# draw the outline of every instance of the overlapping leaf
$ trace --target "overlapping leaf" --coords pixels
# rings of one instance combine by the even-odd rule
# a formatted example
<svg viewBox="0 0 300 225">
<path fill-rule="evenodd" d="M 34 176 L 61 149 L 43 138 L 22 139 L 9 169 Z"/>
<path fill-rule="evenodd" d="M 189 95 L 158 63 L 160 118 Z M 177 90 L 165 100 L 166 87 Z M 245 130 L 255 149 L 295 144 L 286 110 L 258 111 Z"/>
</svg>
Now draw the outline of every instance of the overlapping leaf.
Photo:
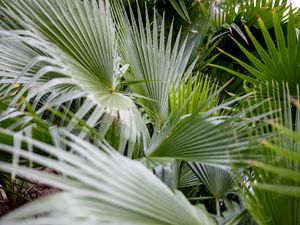
<svg viewBox="0 0 300 225">
<path fill-rule="evenodd" d="M 207 99 L 205 103 L 196 111 L 190 115 L 183 116 L 173 122 L 166 123 L 162 130 L 154 134 L 147 151 L 148 157 L 159 157 L 174 158 L 182 160 L 202 162 L 203 163 L 219 165 L 228 165 L 234 162 L 241 162 L 247 157 L 251 158 L 255 155 L 254 151 L 257 147 L 257 137 L 253 138 L 251 136 L 259 126 L 250 126 L 251 123 L 259 120 L 271 112 L 255 116 L 251 118 L 249 113 L 260 105 L 261 103 L 253 105 L 246 109 L 240 111 L 229 116 L 211 116 L 220 109 L 228 111 L 228 106 L 248 96 L 243 96 L 219 105 L 203 113 L 198 112 L 218 94 L 216 93 Z M 179 115 L 181 115 L 179 110 Z"/>
<path fill-rule="evenodd" d="M 69 138 L 63 140 L 64 144 L 72 149 L 72 153 L 19 135 L 19 140 L 29 143 L 55 158 L 52 159 L 35 154 L 17 148 L 2 144 L 0 149 L 23 158 L 32 160 L 36 163 L 53 169 L 62 175 L 49 174 L 36 170 L 4 163 L 0 165 L 1 170 L 17 173 L 19 175 L 36 179 L 46 184 L 60 188 L 63 192 L 44 199 L 39 200 L 23 207 L 8 215 L 0 220 L 1 224 L 92 224 L 170 224 L 174 225 L 189 224 L 193 225 L 198 224 L 209 225 L 214 223 L 203 209 L 192 206 L 181 193 L 172 191 L 148 170 L 139 163 L 131 160 L 120 155 L 104 144 L 103 151 L 77 137 L 66 133 L 62 133 Z M 10 132 L 2 129 L 2 133 L 14 135 Z"/>
<path fill-rule="evenodd" d="M 174 44 L 172 40 L 172 26 L 166 39 L 165 35 L 164 18 L 160 23 L 159 27 L 155 14 L 153 23 L 151 25 L 146 11 L 145 19 L 145 26 L 139 10 L 137 22 L 131 10 L 130 19 L 121 11 L 119 11 L 120 18 L 119 21 L 119 28 L 120 47 L 124 61 L 129 64 L 132 71 L 131 78 L 129 75 L 127 78 L 133 81 L 138 81 L 130 87 L 138 94 L 147 98 L 139 101 L 144 107 L 151 118 L 155 121 L 164 121 L 168 115 L 168 91 L 172 82 L 176 87 L 180 79 L 185 79 L 191 73 L 196 61 L 188 65 L 191 49 L 186 49 L 186 40 L 180 47 L 180 34 L 178 34 Z"/>
<path fill-rule="evenodd" d="M 300 223 L 299 209 L 300 205 L 300 191 L 299 187 L 300 177 L 300 154 L 299 133 L 300 129 L 299 92 L 295 98 L 291 97 L 288 87 L 279 85 L 274 87 L 274 92 L 280 92 L 275 89 L 281 89 L 282 96 L 278 95 L 273 95 L 272 104 L 269 104 L 270 110 L 274 107 L 280 107 L 281 109 L 270 122 L 272 129 L 266 126 L 265 130 L 271 133 L 274 137 L 272 141 L 263 141 L 264 147 L 261 154 L 263 156 L 261 160 L 255 160 L 250 163 L 251 169 L 245 172 L 247 178 L 244 187 L 242 191 L 246 205 L 250 212 L 259 224 L 285 224 L 290 225 Z"/>
<path fill-rule="evenodd" d="M 262 18 L 258 18 L 258 22 L 262 32 L 267 50 L 262 45 L 251 32 L 249 28 L 245 26 L 246 31 L 257 51 L 258 57 L 249 51 L 241 44 L 235 41 L 237 44 L 247 57 L 251 63 L 251 65 L 239 59 L 224 52 L 227 55 L 244 67 L 248 71 L 250 75 L 247 76 L 226 68 L 215 65 L 216 67 L 221 68 L 251 83 L 256 84 L 261 81 L 261 85 L 268 81 L 274 80 L 279 83 L 284 82 L 288 83 L 292 94 L 296 94 L 296 86 L 299 82 L 300 66 L 299 68 L 300 50 L 300 43 L 296 33 L 295 20 L 292 10 L 290 11 L 287 26 L 287 33 L 285 33 L 277 12 L 274 9 L 273 14 L 273 22 L 276 40 L 273 40 Z M 254 76 L 257 80 L 257 81 L 251 77 Z"/>
<path fill-rule="evenodd" d="M 143 141 L 147 137 L 143 121 L 133 101 L 126 95 L 118 92 L 117 87 L 120 74 L 119 67 L 119 60 L 117 56 L 115 45 L 115 33 L 108 3 L 92 1 L 72 1 L 58 0 L 50 1 L 15 0 L 4 3 L 6 14 L 24 26 L 26 30 L 7 31 L 2 28 L 0 39 L 0 59 L 1 83 L 12 84 L 6 92 L 20 84 L 18 92 L 11 104 L 13 105 L 19 102 L 20 98 L 24 96 L 27 102 L 34 99 L 33 105 L 37 105 L 43 99 L 43 107 L 39 109 L 40 114 L 49 106 L 59 107 L 63 103 L 70 107 L 73 100 L 81 98 L 84 103 L 75 112 L 76 119 L 72 120 L 68 127 L 71 131 L 76 126 L 78 120 L 84 119 L 89 126 L 94 127 L 98 126 L 102 137 L 114 123 L 116 125 L 116 134 L 119 150 L 123 153 L 128 141 L 129 150 L 127 155 L 132 156 L 135 144 Z M 85 131 L 80 134 L 84 135 Z"/>
<path fill-rule="evenodd" d="M 191 168 L 200 180 L 206 187 L 213 196 L 218 199 L 222 198 L 226 198 L 226 196 L 232 192 L 236 184 L 233 174 L 227 169 L 208 165 L 196 163 L 189 163 L 190 168 Z"/>
</svg>

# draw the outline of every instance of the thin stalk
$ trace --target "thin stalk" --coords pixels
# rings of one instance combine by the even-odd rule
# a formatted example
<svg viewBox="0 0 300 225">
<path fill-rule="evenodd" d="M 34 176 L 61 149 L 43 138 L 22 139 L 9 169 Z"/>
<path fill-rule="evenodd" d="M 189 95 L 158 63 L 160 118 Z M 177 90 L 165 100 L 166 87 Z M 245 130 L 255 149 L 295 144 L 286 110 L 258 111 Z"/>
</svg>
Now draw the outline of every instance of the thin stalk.
<svg viewBox="0 0 300 225">
<path fill-rule="evenodd" d="M 203 200 L 210 199 L 214 199 L 214 197 L 212 196 L 206 196 L 204 197 L 192 197 L 187 199 L 190 200 Z"/>
<path fill-rule="evenodd" d="M 216 208 L 217 216 L 220 217 L 221 215 L 220 207 L 219 200 L 220 199 L 216 198 Z"/>
</svg>

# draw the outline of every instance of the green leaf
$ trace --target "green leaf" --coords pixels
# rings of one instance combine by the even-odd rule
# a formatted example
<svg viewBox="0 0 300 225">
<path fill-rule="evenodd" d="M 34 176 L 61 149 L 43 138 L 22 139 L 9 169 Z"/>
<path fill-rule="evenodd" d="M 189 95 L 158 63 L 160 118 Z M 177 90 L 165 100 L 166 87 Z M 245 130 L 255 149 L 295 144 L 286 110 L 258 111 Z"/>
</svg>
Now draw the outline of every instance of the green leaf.
<svg viewBox="0 0 300 225">
<path fill-rule="evenodd" d="M 256 117 L 245 121 L 240 121 L 241 118 L 245 118 L 245 115 L 253 110 L 261 104 L 254 105 L 243 111 L 227 117 L 227 116 L 213 117 L 212 115 L 219 110 L 224 109 L 234 103 L 247 97 L 248 96 L 243 96 L 219 105 L 209 110 L 202 114 L 198 113 L 205 104 L 192 114 L 183 116 L 177 120 L 165 124 L 163 130 L 155 131 L 147 151 L 148 157 L 159 157 L 174 158 L 182 160 L 202 162 L 202 163 L 218 165 L 228 165 L 234 162 L 244 163 L 242 159 L 252 156 L 247 155 L 251 150 L 256 148 L 258 143 L 253 139 L 250 138 L 250 133 L 254 131 L 250 129 L 241 129 L 252 121 L 256 121 Z M 208 102 L 212 99 L 208 97 L 207 102 Z M 258 115 L 257 119 L 261 117 Z"/>
<path fill-rule="evenodd" d="M 62 132 L 62 136 L 67 136 L 69 140 L 63 139 L 64 144 L 73 150 L 72 153 L 25 137 L 19 136 L 20 140 L 31 144 L 47 153 L 59 158 L 60 160 L 48 158 L 6 145 L 1 144 L 1 151 L 6 151 L 13 154 L 18 153 L 22 157 L 33 160 L 43 166 L 52 168 L 63 175 L 45 173 L 34 169 L 18 166 L 14 167 L 10 164 L 1 163 L 0 167 L 2 171 L 15 172 L 19 175 L 36 179 L 45 184 L 61 188 L 64 192 L 42 199 L 38 200 L 11 213 L 1 219 L 1 223 L 18 225 L 17 224 L 31 223 L 64 224 L 65 222 L 75 224 L 106 224 L 110 223 L 119 224 L 168 224 L 172 225 L 191 224 L 211 225 L 215 224 L 205 210 L 192 206 L 180 192 L 171 190 L 146 168 L 139 163 L 122 156 L 105 145 L 102 146 L 103 151 L 75 136 L 68 133 Z M 1 129 L 2 133 L 14 134 Z"/>
<path fill-rule="evenodd" d="M 300 43 L 296 36 L 295 18 L 292 9 L 286 14 L 288 18 L 287 29 L 287 33 L 283 27 L 285 26 L 280 19 L 281 14 L 274 9 L 272 13 L 272 22 L 275 32 L 275 37 L 272 36 L 266 25 L 266 21 L 260 17 L 258 19 L 258 23 L 263 35 L 263 38 L 266 45 L 266 49 L 250 30 L 248 26 L 245 26 L 245 29 L 258 54 L 256 54 L 248 49 L 240 43 L 234 39 L 235 42 L 249 60 L 249 62 L 243 61 L 223 51 L 222 52 L 244 67 L 250 74 L 257 78 L 258 82 L 263 84 L 267 81 L 287 82 L 290 86 L 290 90 L 293 95 L 297 95 L 297 89 L 296 85 L 300 83 L 299 79 L 300 69 L 298 65 L 299 63 L 299 51 Z M 220 68 L 232 74 L 252 83 L 249 79 L 248 76 L 239 73 L 224 67 L 214 65 L 215 67 Z M 265 90 L 266 93 L 268 90 Z"/>
<path fill-rule="evenodd" d="M 24 30 L 0 30 L 0 78 L 3 83 L 11 86 L 5 90 L 7 95 L 17 85 L 21 86 L 11 102 L 11 106 L 15 106 L 24 97 L 27 102 L 34 101 L 33 106 L 42 105 L 37 112 L 40 116 L 50 107 L 58 108 L 64 104 L 72 106 L 72 102 L 80 99 L 85 102 L 76 109 L 75 118 L 71 120 L 67 127 L 70 131 L 74 130 L 80 120 L 85 120 L 89 127 L 99 127 L 99 132 L 103 138 L 113 126 L 115 130 L 115 135 L 111 141 L 120 152 L 125 152 L 125 147 L 129 157 L 133 157 L 135 144 L 142 144 L 148 138 L 147 130 L 134 102 L 127 96 L 116 89 L 120 83 L 118 70 L 120 65 L 116 47 L 115 29 L 108 2 L 86 1 L 79 0 L 71 1 L 60 0 L 48 1 L 17 0 L 4 3 L 4 9 L 7 14 L 24 26 Z M 82 131 L 80 135 L 85 136 L 88 132 Z"/>
<path fill-rule="evenodd" d="M 148 101 L 145 99 L 139 99 L 138 103 L 142 105 L 154 123 L 157 121 L 163 123 L 167 117 L 169 109 L 168 103 L 168 93 L 172 82 L 176 86 L 181 79 L 185 80 L 191 73 L 196 63 L 196 59 L 189 65 L 189 59 L 192 49 L 186 47 L 187 38 L 182 42 L 180 47 L 180 31 L 173 44 L 172 38 L 173 26 L 171 26 L 169 33 L 165 39 L 165 22 L 163 17 L 159 27 L 156 14 L 151 25 L 147 10 L 145 14 L 145 22 L 142 17 L 138 7 L 138 18 L 137 22 L 134 15 L 130 7 L 130 20 L 123 10 L 118 12 L 122 14 L 118 22 L 119 32 L 118 32 L 120 41 L 119 46 L 124 61 L 129 64 L 132 71 L 132 77 L 127 77 L 131 83 L 135 81 L 145 80 L 154 82 L 137 83 L 129 87 L 138 94 L 155 101 Z"/>
<path fill-rule="evenodd" d="M 191 23 L 191 20 L 190 20 L 188 11 L 184 0 L 174 0 L 169 0 L 172 5 L 177 12 L 186 22 Z M 177 1 L 178 1 L 180 2 L 178 3 Z"/>
<path fill-rule="evenodd" d="M 233 175 L 230 170 L 223 168 L 208 165 L 197 163 L 191 163 L 190 161 L 189 165 L 192 170 L 213 196 L 218 199 L 222 198 L 222 199 L 226 198 L 227 195 L 233 192 L 233 190 L 236 184 L 236 182 Z"/>
<path fill-rule="evenodd" d="M 251 170 L 245 169 L 244 184 L 242 188 L 242 192 L 246 206 L 255 219 L 260 224 L 273 225 L 277 225 L 285 224 L 290 225 L 297 224 L 300 220 L 299 213 L 300 197 L 299 192 L 300 174 L 299 127 L 300 112 L 298 104 L 300 98 L 298 93 L 294 98 L 291 97 L 288 85 L 284 84 L 281 85 L 274 83 L 267 89 L 274 91 L 267 94 L 272 98 L 266 106 L 265 110 L 271 110 L 275 108 L 280 108 L 270 119 L 270 121 L 263 130 L 267 133 L 271 134 L 271 139 L 266 141 L 262 141 L 261 158 L 254 161 L 249 161 L 249 166 Z M 273 94 L 278 92 L 281 88 L 281 94 Z M 292 111 L 292 105 L 295 105 L 294 109 Z"/>
</svg>

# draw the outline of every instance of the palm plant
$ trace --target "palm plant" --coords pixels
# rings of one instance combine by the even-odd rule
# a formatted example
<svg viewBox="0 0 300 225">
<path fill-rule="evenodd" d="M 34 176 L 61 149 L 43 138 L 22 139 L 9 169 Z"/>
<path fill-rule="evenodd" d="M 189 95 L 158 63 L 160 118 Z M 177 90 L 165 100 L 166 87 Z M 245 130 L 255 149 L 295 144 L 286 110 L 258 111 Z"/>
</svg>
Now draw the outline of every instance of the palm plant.
<svg viewBox="0 0 300 225">
<path fill-rule="evenodd" d="M 237 196 L 244 195 L 247 207 L 259 224 L 263 224 L 260 216 L 252 208 L 256 201 L 246 201 L 252 189 L 263 190 L 270 186 L 258 184 L 261 180 L 253 175 L 256 170 L 260 173 L 268 172 L 268 154 L 262 153 L 260 141 L 264 138 L 269 145 L 279 140 L 277 130 L 268 132 L 269 128 L 261 121 L 265 118 L 284 118 L 286 113 L 273 114 L 281 105 L 274 100 L 270 111 L 264 108 L 270 102 L 251 92 L 246 95 L 239 93 L 230 94 L 232 98 L 223 98 L 228 84 L 221 86 L 202 71 L 207 71 L 205 58 L 213 50 L 209 46 L 208 34 L 211 17 L 206 21 L 197 25 L 199 39 L 194 46 L 202 48 L 201 55 L 194 54 L 184 27 L 175 36 L 176 24 L 168 26 L 166 16 L 155 12 L 152 17 L 146 7 L 144 15 L 138 5 L 133 9 L 130 1 L 58 0 L 13 0 L 1 2 L 0 45 L 0 143 L 1 159 L 0 170 L 4 171 L 7 178 L 10 173 L 13 179 L 21 177 L 28 182 L 33 179 L 56 188 L 62 191 L 49 197 L 37 200 L 1 218 L 0 224 L 192 224 L 243 224 L 252 220 Z M 171 1 L 174 7 L 187 23 L 193 18 L 186 1 Z M 237 193 L 241 175 L 251 180 L 251 185 L 241 188 L 241 194 Z M 279 19 L 274 18 L 276 36 L 282 39 Z M 201 3 L 201 16 L 212 10 Z M 55 173 L 45 173 L 40 168 L 51 168 Z M 294 23 L 291 19 L 288 31 L 291 35 Z M 208 213 L 202 203 L 207 200 Z M 253 167 L 252 172 L 247 173 L 247 166 Z M 288 41 L 297 41 L 292 34 Z M 267 31 L 261 26 L 265 36 Z M 257 81 L 252 77 L 253 85 Z"/>
<path fill-rule="evenodd" d="M 160 29 L 154 22 L 153 29 L 150 24 L 146 13 L 146 28 L 142 24 L 141 13 L 138 14 L 138 25 L 132 13 L 130 19 L 120 10 L 120 15 L 124 22 L 117 23 L 117 40 L 115 40 L 115 31 L 108 4 L 84 1 L 76 1 L 72 3 L 57 0 L 53 2 L 46 1 L 43 5 L 35 1 L 29 1 L 27 5 L 22 1 L 4 2 L 6 15 L 24 26 L 25 30 L 12 31 L 2 30 L 2 39 L 1 58 L 10 63 L 2 63 L 1 71 L 3 83 L 11 85 L 4 94 L 9 95 L 16 84 L 21 85 L 9 105 L 13 106 L 22 103 L 21 111 L 25 103 L 19 102 L 22 96 L 26 102 L 32 101 L 32 105 L 37 109 L 37 113 L 41 115 L 51 106 L 57 109 L 61 106 L 75 112 L 74 117 L 65 125 L 69 131 L 78 132 L 75 128 L 81 119 L 90 127 L 99 128 L 99 135 L 95 138 L 95 143 L 100 142 L 109 130 L 110 141 L 121 153 L 125 153 L 130 157 L 136 158 L 143 154 L 149 157 L 174 157 L 179 159 L 203 161 L 215 158 L 210 162 L 217 162 L 215 157 L 220 156 L 220 164 L 228 164 L 230 152 L 240 158 L 240 151 L 246 150 L 247 140 L 247 132 L 235 132 L 243 127 L 245 123 L 227 126 L 252 108 L 247 109 L 236 114 L 224 121 L 207 121 L 207 118 L 217 111 L 245 97 L 241 97 L 222 104 L 208 111 L 204 115 L 199 115 L 200 109 L 183 119 L 180 112 L 175 120 L 168 118 L 168 96 L 171 80 L 176 90 L 180 81 L 187 80 L 193 69 L 194 63 L 187 67 L 189 52 L 184 45 L 178 50 L 179 36 L 173 46 L 170 34 L 165 45 L 163 20 Z M 118 67 L 121 60 L 130 65 L 130 71 L 125 75 L 131 88 L 134 92 L 125 93 L 119 89 L 121 85 L 122 75 Z M 149 134 L 136 105 L 134 100 L 142 106 L 155 128 L 152 138 L 148 142 Z M 211 144 L 207 145 L 207 134 L 203 133 L 206 129 L 219 134 Z M 189 126 L 192 132 L 196 133 L 198 137 L 188 136 L 183 137 L 182 132 Z M 179 145 L 171 140 L 176 140 L 179 134 L 183 144 Z M 85 137 L 87 132 L 85 128 L 79 132 L 79 136 Z M 190 155 L 179 152 L 184 145 Z M 23 59 L 21 63 L 14 57 L 17 53 Z M 206 147 L 195 146 L 196 139 Z M 210 149 L 214 149 L 215 155 L 207 154 Z M 212 94 L 211 99 L 215 98 L 218 94 Z M 160 38 L 157 30 L 161 29 Z M 232 132 L 238 134 L 232 137 Z M 81 103 L 77 104 L 79 98 Z M 172 149 L 172 153 L 167 149 Z M 224 156 L 224 147 L 226 152 Z M 190 124 L 194 125 L 193 129 Z"/>
</svg>

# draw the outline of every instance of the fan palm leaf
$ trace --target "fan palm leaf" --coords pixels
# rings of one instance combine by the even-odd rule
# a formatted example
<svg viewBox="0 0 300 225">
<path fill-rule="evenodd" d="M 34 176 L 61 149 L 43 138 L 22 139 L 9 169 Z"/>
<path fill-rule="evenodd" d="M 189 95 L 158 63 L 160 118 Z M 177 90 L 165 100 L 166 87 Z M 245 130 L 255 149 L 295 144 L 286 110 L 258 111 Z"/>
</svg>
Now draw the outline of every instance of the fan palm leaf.
<svg viewBox="0 0 300 225">
<path fill-rule="evenodd" d="M 220 202 L 218 201 L 222 200 L 226 199 L 227 195 L 233 192 L 236 182 L 232 173 L 227 169 L 214 166 L 197 163 L 195 163 L 189 162 L 189 166 L 203 184 L 207 189 L 211 195 L 215 198 L 216 204 L 216 212 L 218 216 L 221 216 L 221 211 Z"/>
<path fill-rule="evenodd" d="M 253 152 L 248 157 L 255 152 L 258 143 L 254 140 L 260 137 L 250 138 L 251 134 L 260 126 L 250 126 L 251 122 L 258 121 L 263 118 L 268 114 L 273 112 L 264 113 L 260 115 L 247 118 L 255 108 L 259 107 L 262 103 L 255 104 L 243 110 L 232 113 L 230 116 L 212 116 L 220 110 L 227 110 L 229 106 L 238 101 L 246 98 L 251 95 L 242 96 L 223 103 L 203 113 L 200 113 L 203 108 L 215 98 L 219 94 L 217 92 L 206 100 L 194 113 L 182 116 L 180 110 L 178 113 L 178 119 L 174 119 L 173 122 L 167 121 L 162 130 L 155 130 L 146 152 L 148 157 L 154 157 L 175 158 L 181 160 L 202 162 L 202 163 L 227 166 L 234 162 L 238 162 L 242 163 L 242 159 L 245 159 L 247 153 Z"/>
<path fill-rule="evenodd" d="M 23 1 L 16 0 L 3 3 L 6 15 L 23 25 L 26 30 L 7 31 L 2 28 L 1 33 L 0 67 L 2 83 L 10 83 L 12 88 L 17 84 L 22 85 L 10 105 L 17 104 L 23 95 L 27 101 L 34 99 L 36 105 L 42 97 L 51 92 L 38 112 L 41 113 L 50 106 L 58 107 L 63 104 L 81 98 L 84 102 L 75 114 L 78 119 L 85 119 L 90 127 L 96 127 L 101 120 L 99 131 L 103 137 L 110 127 L 115 124 L 119 133 L 115 135 L 120 138 L 118 148 L 123 153 L 127 142 L 129 147 L 128 155 L 133 156 L 133 146 L 137 143 L 144 141 L 147 135 L 143 121 L 134 103 L 126 94 L 119 92 L 117 88 L 121 74 L 119 68 L 119 60 L 116 48 L 115 28 L 111 16 L 108 2 L 84 1 L 68 1 L 60 0 L 50 1 L 46 0 L 40 1 L 33 1 L 29 0 Z M 79 120 L 73 119 L 68 126 L 69 130 L 73 130 Z"/>
<path fill-rule="evenodd" d="M 189 165 L 192 170 L 206 187 L 213 196 L 217 199 L 225 199 L 228 194 L 232 193 L 234 188 L 236 184 L 236 182 L 232 173 L 227 169 L 204 164 L 194 163 L 189 163 Z"/>
<path fill-rule="evenodd" d="M 177 169 L 179 177 L 178 178 L 178 186 L 181 187 L 189 187 L 202 184 L 199 178 L 191 169 L 186 162 L 182 162 L 182 163 L 178 165 Z"/>
<path fill-rule="evenodd" d="M 59 131 L 67 138 L 62 140 L 67 147 L 72 149 L 72 153 L 20 135 L 19 139 L 36 147 L 53 156 L 53 159 L 30 153 L 17 147 L 1 144 L 1 150 L 12 154 L 16 154 L 22 158 L 30 159 L 39 164 L 53 169 L 63 175 L 47 174 L 40 171 L 16 165 L 14 168 L 11 164 L 4 163 L 0 165 L 1 170 L 15 172 L 19 175 L 35 179 L 52 186 L 60 188 L 63 192 L 44 199 L 38 200 L 15 211 L 1 219 L 1 224 L 88 224 L 181 224 L 201 224 L 206 225 L 215 224 L 203 209 L 193 206 L 177 191 L 173 192 L 147 169 L 137 162 L 131 160 L 110 149 L 108 145 L 104 143 L 101 150 L 77 137 L 63 131 Z M 2 128 L 0 132 L 9 135 L 15 134 Z M 64 204 L 60 204 L 63 199 Z M 37 218 L 32 216 L 39 215 Z"/>
<path fill-rule="evenodd" d="M 127 80 L 135 82 L 130 87 L 138 94 L 147 98 L 140 99 L 139 103 L 145 108 L 153 122 L 158 121 L 162 124 L 168 116 L 169 107 L 168 103 L 168 93 L 172 82 L 177 87 L 178 81 L 186 79 L 191 73 L 196 61 L 189 65 L 189 59 L 192 49 L 186 47 L 186 38 L 180 46 L 180 31 L 177 36 L 175 42 L 172 41 L 172 25 L 168 35 L 165 34 L 164 19 L 160 22 L 160 27 L 155 14 L 153 22 L 151 25 L 147 11 L 145 14 L 145 21 L 143 21 L 140 11 L 138 9 L 138 19 L 136 20 L 132 11 L 130 11 L 130 18 L 121 10 L 117 11 L 120 16 L 118 23 L 119 30 L 118 34 L 120 41 L 119 46 L 124 61 L 130 65 L 131 71 L 131 76 L 127 76 Z"/>
</svg>

